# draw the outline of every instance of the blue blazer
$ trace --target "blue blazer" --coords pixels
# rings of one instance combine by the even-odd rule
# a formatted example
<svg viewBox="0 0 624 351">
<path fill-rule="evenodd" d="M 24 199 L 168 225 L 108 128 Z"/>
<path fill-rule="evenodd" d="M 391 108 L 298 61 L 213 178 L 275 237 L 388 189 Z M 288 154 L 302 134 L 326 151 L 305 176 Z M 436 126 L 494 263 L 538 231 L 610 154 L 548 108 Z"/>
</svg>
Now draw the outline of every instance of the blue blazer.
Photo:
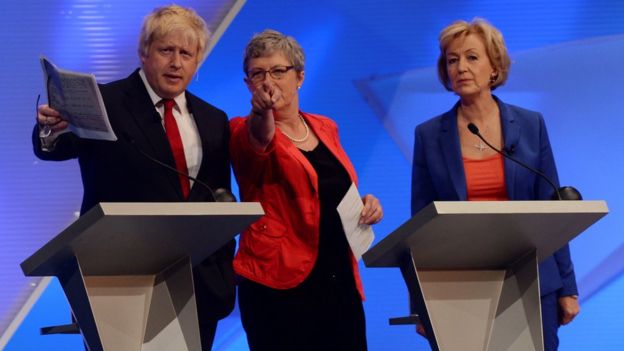
<svg viewBox="0 0 624 351">
<path fill-rule="evenodd" d="M 457 103 L 450 111 L 416 126 L 413 158 L 411 207 L 413 215 L 433 201 L 454 201 L 467 200 L 466 181 L 457 126 Z M 506 104 L 494 96 L 499 108 L 503 134 L 504 146 L 516 158 L 528 165 L 543 172 L 547 176 L 558 186 L 558 176 L 545 124 L 541 114 L 515 106 Z M 567 244 L 539 265 L 541 296 L 557 291 L 557 296 L 566 296 L 578 294 L 569 248 Z M 505 159 L 504 166 L 507 195 L 510 200 L 549 200 L 554 190 L 547 182 L 537 175 L 511 161 Z"/>
</svg>

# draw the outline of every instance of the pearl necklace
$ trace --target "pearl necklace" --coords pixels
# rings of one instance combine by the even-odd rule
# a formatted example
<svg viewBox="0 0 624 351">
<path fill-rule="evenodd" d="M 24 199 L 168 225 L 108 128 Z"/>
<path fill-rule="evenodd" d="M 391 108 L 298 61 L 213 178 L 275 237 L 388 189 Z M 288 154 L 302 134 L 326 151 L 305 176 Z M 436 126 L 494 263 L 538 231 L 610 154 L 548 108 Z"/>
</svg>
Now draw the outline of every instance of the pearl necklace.
<svg viewBox="0 0 624 351">
<path fill-rule="evenodd" d="M 297 143 L 301 143 L 305 141 L 306 141 L 309 136 L 310 132 L 309 128 L 305 120 L 301 114 L 298 115 L 302 122 L 304 126 L 305 130 L 305 135 L 301 138 L 295 138 L 289 135 L 281 129 L 280 129 L 282 133 L 283 134 L 289 139 L 293 142 Z"/>
</svg>

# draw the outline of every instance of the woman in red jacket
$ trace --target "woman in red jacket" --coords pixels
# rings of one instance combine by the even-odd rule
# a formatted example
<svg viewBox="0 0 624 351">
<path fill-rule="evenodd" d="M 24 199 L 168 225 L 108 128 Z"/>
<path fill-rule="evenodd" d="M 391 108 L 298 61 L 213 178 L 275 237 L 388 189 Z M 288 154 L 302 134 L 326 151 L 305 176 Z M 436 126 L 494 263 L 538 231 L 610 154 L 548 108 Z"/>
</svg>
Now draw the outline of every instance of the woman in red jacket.
<svg viewBox="0 0 624 351">
<path fill-rule="evenodd" d="M 234 261 L 235 272 L 243 278 L 239 286 L 239 303 L 242 321 L 251 350 L 366 350 L 365 322 L 362 301 L 364 296 L 356 261 L 347 240 L 336 208 L 353 182 L 357 184 L 355 170 L 341 146 L 335 122 L 323 116 L 302 112 L 299 108 L 298 91 L 304 80 L 304 54 L 298 43 L 292 38 L 270 29 L 254 36 L 246 47 L 244 62 L 245 81 L 251 94 L 251 113 L 246 117 L 234 118 L 231 122 L 231 157 L 242 201 L 260 201 L 266 214 L 242 233 L 239 250 Z M 383 215 L 379 201 L 370 194 L 362 198 L 364 206 L 359 223 L 368 225 L 379 222 Z"/>
</svg>

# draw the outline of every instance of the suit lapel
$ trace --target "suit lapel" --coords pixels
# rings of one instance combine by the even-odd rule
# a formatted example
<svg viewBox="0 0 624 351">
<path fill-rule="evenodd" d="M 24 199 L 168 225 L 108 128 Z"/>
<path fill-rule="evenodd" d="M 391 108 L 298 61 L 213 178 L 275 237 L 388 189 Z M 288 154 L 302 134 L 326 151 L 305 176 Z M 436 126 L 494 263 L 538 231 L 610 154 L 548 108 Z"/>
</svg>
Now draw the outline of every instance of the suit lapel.
<svg viewBox="0 0 624 351">
<path fill-rule="evenodd" d="M 135 121 L 147 141 L 147 145 L 137 145 L 144 151 L 158 160 L 174 168 L 176 168 L 174 159 L 161 120 L 160 116 L 154 107 L 147 91 L 139 75 L 137 69 L 129 78 L 130 87 L 126 92 L 126 98 L 124 102 L 130 114 Z M 165 172 L 170 184 L 176 191 L 181 200 L 182 192 L 178 176 L 175 172 L 168 170 L 162 170 Z"/>
<path fill-rule="evenodd" d="M 208 178 L 203 176 L 203 172 L 206 172 L 210 165 L 206 164 L 209 162 L 210 142 L 208 139 L 215 131 L 210 128 L 210 122 L 209 118 L 205 118 L 210 114 L 202 107 L 202 104 L 198 103 L 197 98 L 189 93 L 185 92 L 188 110 L 195 122 L 198 134 L 201 142 L 202 154 L 201 164 L 196 177 L 198 179 L 204 179 L 205 182 Z M 193 193 L 196 188 L 196 184 L 194 184 L 190 190 L 191 194 Z"/>
<path fill-rule="evenodd" d="M 459 136 L 457 128 L 457 118 L 456 114 L 458 103 L 451 110 L 444 114 L 441 120 L 441 126 L 438 140 L 453 187 L 457 195 L 458 200 L 466 200 L 467 196 L 466 183 L 462 157 L 461 156 L 461 149 L 459 141 Z"/>
<path fill-rule="evenodd" d="M 312 117 L 306 119 L 308 123 L 319 139 L 327 148 L 348 173 L 352 182 L 357 183 L 357 176 L 353 167 L 338 141 L 338 137 L 324 121 Z"/>
<path fill-rule="evenodd" d="M 277 127 L 276 129 L 276 133 L 274 137 L 282 139 L 280 143 L 286 148 L 287 152 L 299 162 L 304 168 L 308 177 L 310 183 L 315 193 L 318 193 L 318 175 L 309 161 L 301 151 L 291 142 L 287 138 Z"/>
<path fill-rule="evenodd" d="M 516 123 L 514 114 L 507 106 L 495 96 L 494 97 L 499 107 L 501 118 L 501 124 L 503 133 L 504 147 L 505 150 L 513 150 L 518 148 L 518 142 L 520 134 L 520 128 L 518 123 Z M 507 187 L 507 195 L 509 199 L 515 199 L 516 190 L 513 185 L 517 184 L 516 179 L 516 174 L 518 165 L 516 163 L 505 158 L 504 165 L 505 163 L 505 180 Z"/>
<path fill-rule="evenodd" d="M 357 184 L 357 177 L 352 166 L 345 164 L 345 157 L 342 157 L 340 153 L 340 147 L 336 140 L 336 136 L 330 131 L 328 127 L 322 120 L 318 119 L 311 115 L 306 113 L 302 113 L 309 127 L 315 134 L 321 143 L 323 143 L 348 173 L 352 181 Z M 288 151 L 305 169 L 312 187 L 317 194 L 318 192 L 318 176 L 314 168 L 304 154 L 299 151 L 295 145 L 289 141 L 284 140 L 284 144 Z M 280 132 L 279 139 L 287 137 Z"/>
</svg>

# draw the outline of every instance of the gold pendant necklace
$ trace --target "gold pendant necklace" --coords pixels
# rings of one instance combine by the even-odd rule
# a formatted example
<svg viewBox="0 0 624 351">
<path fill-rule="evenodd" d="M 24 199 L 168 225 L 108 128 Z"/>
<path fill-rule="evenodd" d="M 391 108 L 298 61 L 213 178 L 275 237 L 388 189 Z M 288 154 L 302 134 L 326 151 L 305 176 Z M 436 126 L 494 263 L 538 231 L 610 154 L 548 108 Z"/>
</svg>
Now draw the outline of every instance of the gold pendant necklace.
<svg viewBox="0 0 624 351">
<path fill-rule="evenodd" d="M 487 149 L 487 147 L 479 138 L 478 144 L 473 144 L 473 146 L 481 152 L 482 152 Z"/>
</svg>

